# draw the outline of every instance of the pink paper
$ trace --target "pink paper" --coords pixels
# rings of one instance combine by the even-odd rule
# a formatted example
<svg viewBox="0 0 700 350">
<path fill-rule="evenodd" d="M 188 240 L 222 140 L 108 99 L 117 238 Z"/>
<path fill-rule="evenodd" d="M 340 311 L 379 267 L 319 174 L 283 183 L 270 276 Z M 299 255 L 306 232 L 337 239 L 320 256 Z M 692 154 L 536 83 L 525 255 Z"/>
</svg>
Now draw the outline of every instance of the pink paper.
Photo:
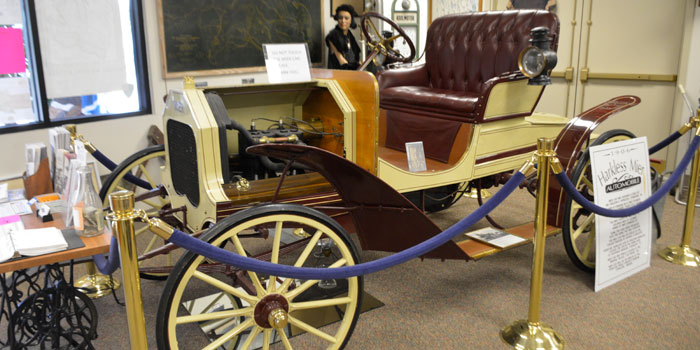
<svg viewBox="0 0 700 350">
<path fill-rule="evenodd" d="M 10 215 L 12 216 L 8 216 L 0 218 L 0 225 L 10 224 L 16 222 L 20 221 L 20 216 L 18 215 Z"/>
<path fill-rule="evenodd" d="M 23 43 L 22 29 L 16 28 L 0 28 L 0 52 L 2 53 L 0 56 L 0 74 L 24 73 L 26 69 L 24 44 Z"/>
</svg>

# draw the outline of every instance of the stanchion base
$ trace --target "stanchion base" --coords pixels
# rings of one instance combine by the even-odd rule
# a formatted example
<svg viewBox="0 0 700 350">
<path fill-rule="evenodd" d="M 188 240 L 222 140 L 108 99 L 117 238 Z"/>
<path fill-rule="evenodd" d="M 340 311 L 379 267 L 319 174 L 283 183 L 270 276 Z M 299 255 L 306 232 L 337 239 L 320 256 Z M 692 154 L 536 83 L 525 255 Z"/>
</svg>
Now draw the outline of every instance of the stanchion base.
<svg viewBox="0 0 700 350">
<path fill-rule="evenodd" d="M 74 283 L 74 287 L 78 289 L 92 299 L 96 299 L 109 294 L 120 287 L 120 283 L 116 280 L 112 279 L 108 276 L 99 273 L 97 274 L 88 274 L 80 278 Z"/>
<path fill-rule="evenodd" d="M 478 193 L 476 188 L 472 188 L 469 192 L 465 193 L 466 196 L 470 198 L 477 199 L 478 197 Z M 485 189 L 481 189 L 481 198 L 484 199 L 488 198 L 492 196 L 490 192 L 489 191 Z"/>
<path fill-rule="evenodd" d="M 563 339 L 550 327 L 541 323 L 531 323 L 526 320 L 518 320 L 502 329 L 500 334 L 503 341 L 514 348 L 520 350 L 547 350 L 551 349 L 555 350 L 564 349 L 565 343 Z"/>
<path fill-rule="evenodd" d="M 700 251 L 697 250 L 688 246 L 670 246 L 658 252 L 659 256 L 668 261 L 673 263 L 685 266 L 696 267 L 700 267 Z"/>
</svg>

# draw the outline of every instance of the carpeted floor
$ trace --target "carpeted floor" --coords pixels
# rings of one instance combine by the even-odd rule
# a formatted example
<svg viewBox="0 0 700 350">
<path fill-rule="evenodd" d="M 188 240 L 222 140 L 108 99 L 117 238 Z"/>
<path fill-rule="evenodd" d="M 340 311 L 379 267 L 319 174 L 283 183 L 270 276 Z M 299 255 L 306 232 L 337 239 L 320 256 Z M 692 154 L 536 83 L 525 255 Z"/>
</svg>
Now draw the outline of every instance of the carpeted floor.
<svg viewBox="0 0 700 350">
<path fill-rule="evenodd" d="M 500 329 L 514 320 L 527 318 L 532 252 L 531 245 L 527 245 L 469 263 L 458 261 L 413 260 L 394 268 L 365 276 L 365 290 L 383 302 L 384 306 L 362 314 L 346 349 L 508 349 L 499 336 Z M 564 338 L 569 349 L 700 349 L 700 323 L 696 312 L 700 307 L 700 269 L 682 267 L 661 260 L 656 254 L 659 249 L 680 243 L 685 208 L 667 197 L 662 219 L 663 237 L 654 244 L 651 267 L 598 293 L 593 292 L 594 277 L 577 269 L 567 258 L 560 235 L 547 239 L 541 312 L 541 321 L 550 325 Z M 96 349 L 129 349 L 127 322 L 124 308 L 115 304 L 112 296 L 95 300 L 99 314 L 98 337 L 93 343 Z M 492 216 L 503 225 L 512 226 L 532 220 L 534 212 L 534 199 L 524 191 L 516 191 Z M 155 348 L 154 328 L 158 300 L 164 282 L 142 280 L 142 288 L 149 347 Z M 448 210 L 430 216 L 440 227 L 447 227 L 476 209 L 476 200 L 462 199 L 458 204 Z M 365 251 L 361 253 L 362 261 L 374 260 L 387 254 Z M 700 215 L 695 215 L 695 247 L 700 246 Z M 484 227 L 488 224 L 483 219 L 477 226 Z M 123 292 L 120 288 L 118 295 L 123 301 Z"/>
</svg>

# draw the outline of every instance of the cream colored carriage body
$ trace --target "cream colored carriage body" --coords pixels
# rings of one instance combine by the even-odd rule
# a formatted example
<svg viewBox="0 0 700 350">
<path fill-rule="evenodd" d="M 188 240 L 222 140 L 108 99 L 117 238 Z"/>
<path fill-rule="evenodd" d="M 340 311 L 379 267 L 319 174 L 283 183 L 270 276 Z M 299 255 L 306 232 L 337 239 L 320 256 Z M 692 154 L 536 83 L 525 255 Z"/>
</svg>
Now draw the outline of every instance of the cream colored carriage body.
<svg viewBox="0 0 700 350">
<path fill-rule="evenodd" d="M 189 229 L 197 231 L 217 221 L 217 208 L 247 194 L 235 191 L 230 179 L 224 179 L 224 167 L 228 167 L 228 157 L 239 153 L 236 131 L 221 131 L 204 93 L 217 92 L 222 98 L 229 116 L 247 127 L 258 117 L 273 120 L 294 118 L 321 123 L 324 130 L 331 131 L 337 135 L 313 139 L 307 143 L 327 150 L 342 156 L 376 175 L 400 192 L 412 191 L 463 182 L 516 169 L 532 156 L 538 137 L 555 137 L 568 120 L 564 117 L 546 114 L 539 114 L 503 119 L 498 116 L 531 111 L 539 96 L 542 87 L 529 87 L 522 81 L 495 91 L 487 107 L 488 114 L 481 124 L 463 124 L 466 142 L 462 148 L 455 146 L 458 154 L 453 161 L 446 163 L 427 159 L 427 172 L 409 172 L 405 153 L 389 149 L 382 144 L 382 133 L 386 133 L 378 103 L 377 82 L 370 73 L 320 70 L 311 82 L 273 85 L 267 84 L 199 89 L 194 87 L 169 92 L 163 117 L 165 133 L 166 164 L 164 168 L 163 181 L 174 208 L 187 207 L 186 214 L 176 213 Z M 249 199 L 250 205 L 271 199 L 269 195 Z"/>
</svg>

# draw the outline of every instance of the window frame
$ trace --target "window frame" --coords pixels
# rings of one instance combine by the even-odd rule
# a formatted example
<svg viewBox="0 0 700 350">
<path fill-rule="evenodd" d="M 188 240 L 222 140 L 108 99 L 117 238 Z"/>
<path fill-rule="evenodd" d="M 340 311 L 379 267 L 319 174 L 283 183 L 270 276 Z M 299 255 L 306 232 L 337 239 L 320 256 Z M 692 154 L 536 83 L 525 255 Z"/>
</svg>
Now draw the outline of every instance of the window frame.
<svg viewBox="0 0 700 350">
<path fill-rule="evenodd" d="M 140 110 L 133 112 L 116 114 L 93 115 L 52 121 L 49 117 L 49 100 L 46 96 L 43 67 L 37 25 L 36 9 L 34 0 L 22 0 L 23 26 L 23 35 L 26 47 L 26 52 L 29 57 L 30 69 L 29 85 L 32 95 L 36 97 L 32 99 L 32 106 L 38 117 L 38 122 L 24 125 L 4 126 L 0 127 L 0 135 L 25 131 L 49 128 L 66 124 L 76 124 L 125 118 L 152 114 L 151 94 L 147 60 L 146 35 L 144 27 L 144 14 L 142 0 L 130 0 L 131 6 L 130 16 L 134 50 L 134 60 L 138 90 L 138 95 Z"/>
</svg>

